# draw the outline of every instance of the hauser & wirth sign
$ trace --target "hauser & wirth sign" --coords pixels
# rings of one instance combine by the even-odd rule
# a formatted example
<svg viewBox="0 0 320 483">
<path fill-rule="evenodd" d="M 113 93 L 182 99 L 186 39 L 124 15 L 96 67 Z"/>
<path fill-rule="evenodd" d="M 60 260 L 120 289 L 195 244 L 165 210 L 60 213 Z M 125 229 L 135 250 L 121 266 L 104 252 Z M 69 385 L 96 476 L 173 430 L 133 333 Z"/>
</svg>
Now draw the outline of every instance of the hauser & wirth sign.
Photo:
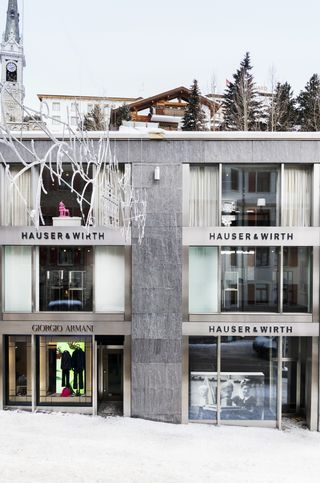
<svg viewBox="0 0 320 483">
<path fill-rule="evenodd" d="M 116 230 L 108 228 L 78 227 L 47 226 L 36 229 L 35 227 L 22 228 L 16 227 L 0 227 L 0 245 L 7 245 L 55 245 L 59 246 L 66 245 L 130 245 L 130 237 L 126 238 L 121 230 Z"/>
<path fill-rule="evenodd" d="M 280 227 L 266 227 L 262 228 L 254 227 L 185 227 L 183 230 L 183 244 L 186 246 L 190 245 L 201 246 L 225 246 L 250 245 L 279 246 L 283 245 L 294 246 L 320 246 L 320 227 L 292 227 L 288 228 Z"/>
<path fill-rule="evenodd" d="M 209 240 L 212 241 L 245 241 L 256 241 L 260 242 L 271 241 L 294 241 L 294 234 L 292 233 L 281 232 L 271 233 L 261 232 L 257 233 L 243 232 L 233 232 L 229 233 L 221 232 L 209 232 Z"/>
<path fill-rule="evenodd" d="M 202 322 L 183 322 L 183 335 L 188 335 L 193 336 L 197 335 L 202 336 L 241 336 L 245 337 L 254 336 L 294 336 L 319 337 L 319 323 L 224 323 Z"/>
</svg>

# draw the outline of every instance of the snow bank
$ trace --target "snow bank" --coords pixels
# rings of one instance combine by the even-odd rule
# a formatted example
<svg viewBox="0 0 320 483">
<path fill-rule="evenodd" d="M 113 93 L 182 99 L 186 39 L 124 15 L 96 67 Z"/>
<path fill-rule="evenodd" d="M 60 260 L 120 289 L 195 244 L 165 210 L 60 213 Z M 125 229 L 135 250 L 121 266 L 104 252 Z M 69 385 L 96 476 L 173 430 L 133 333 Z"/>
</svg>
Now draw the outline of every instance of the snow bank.
<svg viewBox="0 0 320 483">
<path fill-rule="evenodd" d="M 50 414 L 2 411 L 0 415 L 0 481 L 21 483 L 71 482 L 164 483 L 196 482 L 231 483 L 293 483 L 297 482 L 318 483 L 320 479 L 320 434 L 293 427 L 281 432 L 273 429 L 230 427 L 219 427 L 195 424 L 183 425 L 173 425 L 126 418 L 106 418 L 76 415 Z"/>
</svg>

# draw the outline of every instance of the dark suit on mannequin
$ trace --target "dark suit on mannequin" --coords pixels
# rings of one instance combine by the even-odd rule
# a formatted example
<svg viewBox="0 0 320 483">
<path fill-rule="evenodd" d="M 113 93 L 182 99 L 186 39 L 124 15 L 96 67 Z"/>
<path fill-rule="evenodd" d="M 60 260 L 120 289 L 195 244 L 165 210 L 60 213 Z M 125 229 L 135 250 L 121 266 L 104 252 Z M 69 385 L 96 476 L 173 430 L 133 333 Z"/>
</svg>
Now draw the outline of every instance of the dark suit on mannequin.
<svg viewBox="0 0 320 483">
<path fill-rule="evenodd" d="M 62 380 L 62 386 L 64 387 L 69 386 L 70 380 L 70 371 L 72 367 L 72 359 L 69 351 L 65 350 L 62 354 L 61 360 Z"/>
<path fill-rule="evenodd" d="M 83 389 L 84 386 L 83 381 L 83 372 L 85 369 L 85 354 L 83 350 L 81 348 L 77 347 L 74 351 L 72 355 L 72 368 L 74 372 L 74 377 L 73 388 L 77 390 L 78 389 Z"/>
</svg>

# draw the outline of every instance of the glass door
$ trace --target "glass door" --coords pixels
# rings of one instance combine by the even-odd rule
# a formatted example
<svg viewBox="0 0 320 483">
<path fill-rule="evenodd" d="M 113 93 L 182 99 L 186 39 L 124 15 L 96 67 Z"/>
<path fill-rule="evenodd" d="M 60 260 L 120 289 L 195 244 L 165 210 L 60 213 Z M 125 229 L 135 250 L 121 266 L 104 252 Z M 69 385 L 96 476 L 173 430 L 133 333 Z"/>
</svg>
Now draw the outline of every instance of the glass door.
<svg viewBox="0 0 320 483">
<path fill-rule="evenodd" d="M 105 346 L 99 345 L 99 399 L 105 401 L 123 401 L 123 348 L 119 346 Z"/>
</svg>

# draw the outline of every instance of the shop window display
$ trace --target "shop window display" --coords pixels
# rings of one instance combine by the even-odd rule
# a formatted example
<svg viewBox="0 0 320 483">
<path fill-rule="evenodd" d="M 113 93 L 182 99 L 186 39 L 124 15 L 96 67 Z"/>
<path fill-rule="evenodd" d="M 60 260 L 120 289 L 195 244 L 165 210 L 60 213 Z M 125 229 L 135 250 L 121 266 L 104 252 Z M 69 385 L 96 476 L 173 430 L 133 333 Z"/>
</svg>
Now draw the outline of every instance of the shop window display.
<svg viewBox="0 0 320 483">
<path fill-rule="evenodd" d="M 277 338 L 267 337 L 246 338 L 234 337 L 221 337 L 221 372 L 220 376 L 221 392 L 221 420 L 276 420 L 277 369 L 277 362 L 273 360 L 277 354 Z"/>
<path fill-rule="evenodd" d="M 205 420 L 216 421 L 217 417 L 217 344 L 217 338 L 211 337 L 190 337 L 189 342 L 189 368 L 190 372 L 189 385 L 189 420 Z"/>
<path fill-rule="evenodd" d="M 92 311 L 92 294 L 93 274 L 92 266 L 93 264 L 92 247 L 40 247 L 40 311 Z"/>
<path fill-rule="evenodd" d="M 7 385 L 7 404 L 31 404 L 32 393 L 31 386 L 32 371 L 31 370 L 31 336 L 9 336 L 7 339 L 7 366 L 8 370 Z"/>
<path fill-rule="evenodd" d="M 72 225 L 72 217 L 78 217 L 81 225 L 85 221 L 89 211 L 92 193 L 92 183 L 87 183 L 82 178 L 80 174 L 75 172 L 72 166 L 65 163 L 63 167 L 63 171 L 60 180 L 56 175 L 51 173 L 48 168 L 45 167 L 42 173 L 43 185 L 44 190 L 41 194 L 41 203 L 44 225 L 52 225 L 54 217 L 59 217 L 59 204 L 62 200 L 68 210 L 70 218 L 70 225 Z M 79 203 L 77 193 L 83 193 L 82 212 Z M 92 175 L 92 169 L 88 168 L 88 180 Z"/>
<path fill-rule="evenodd" d="M 221 271 L 222 279 L 221 283 L 222 311 L 270 312 L 274 312 L 278 311 L 278 285 L 279 263 L 279 247 L 222 247 L 221 254 Z"/>
<path fill-rule="evenodd" d="M 40 378 L 39 383 L 40 403 L 61 404 L 83 404 L 81 405 L 91 404 L 92 400 L 92 361 L 91 338 L 67 338 L 63 337 L 54 339 L 46 337 L 40 337 L 39 358 L 39 374 Z"/>
<path fill-rule="evenodd" d="M 222 172 L 222 189 L 221 226 L 274 226 L 278 224 L 278 184 L 279 178 L 278 174 L 279 168 L 276 166 L 258 166 L 224 165 Z"/>
<path fill-rule="evenodd" d="M 217 417 L 222 421 L 275 421 L 277 413 L 276 409 L 277 399 L 277 339 L 270 337 L 242 338 L 238 337 L 221 337 L 221 360 L 217 361 L 217 338 L 191 337 L 189 341 L 189 420 L 201 420 L 216 421 Z M 217 371 L 219 361 L 221 370 Z"/>
</svg>

